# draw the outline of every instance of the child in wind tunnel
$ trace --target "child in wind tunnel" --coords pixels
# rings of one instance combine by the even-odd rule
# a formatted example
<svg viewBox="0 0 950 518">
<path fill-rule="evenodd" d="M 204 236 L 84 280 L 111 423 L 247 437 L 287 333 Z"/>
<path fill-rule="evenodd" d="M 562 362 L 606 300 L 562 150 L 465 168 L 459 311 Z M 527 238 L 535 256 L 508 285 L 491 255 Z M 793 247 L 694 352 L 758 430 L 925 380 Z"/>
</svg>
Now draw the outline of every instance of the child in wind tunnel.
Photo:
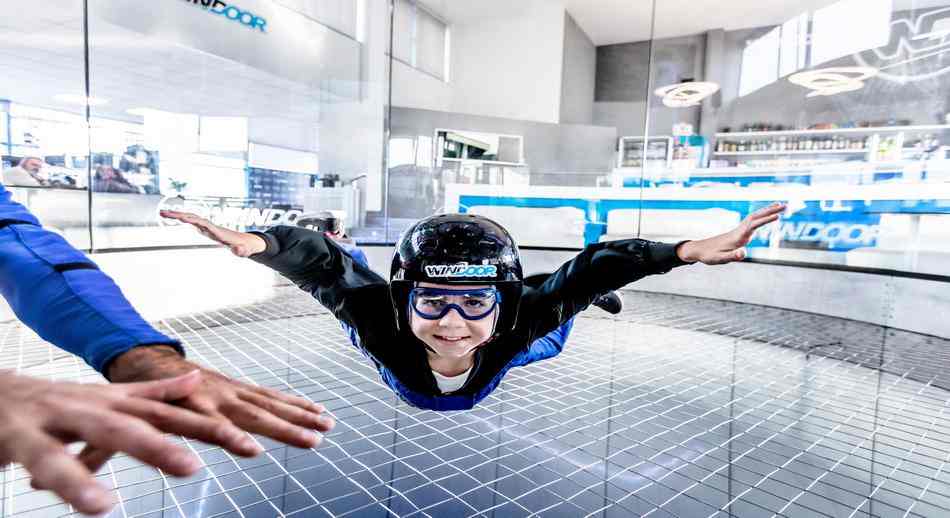
<svg viewBox="0 0 950 518">
<path fill-rule="evenodd" d="M 613 291 L 650 274 L 661 274 L 690 263 L 723 264 L 743 259 L 744 247 L 758 228 L 778 219 L 785 206 L 777 203 L 753 213 L 732 231 L 707 239 L 670 244 L 632 239 L 591 244 L 553 273 L 524 277 L 517 246 L 505 228 L 485 217 L 462 214 L 445 214 L 428 217 L 411 226 L 397 242 L 388 282 L 369 268 L 364 256 L 351 244 L 337 241 L 334 232 L 280 225 L 263 232 L 238 232 L 218 226 L 194 214 L 164 210 L 161 216 L 189 223 L 210 238 L 231 248 L 232 252 L 272 268 L 315 297 L 340 320 L 354 345 L 372 360 L 383 381 L 410 406 L 441 411 L 471 409 L 493 391 L 510 369 L 559 355 L 571 331 L 574 316 L 593 304 L 615 313 L 620 311 L 620 299 Z"/>
</svg>

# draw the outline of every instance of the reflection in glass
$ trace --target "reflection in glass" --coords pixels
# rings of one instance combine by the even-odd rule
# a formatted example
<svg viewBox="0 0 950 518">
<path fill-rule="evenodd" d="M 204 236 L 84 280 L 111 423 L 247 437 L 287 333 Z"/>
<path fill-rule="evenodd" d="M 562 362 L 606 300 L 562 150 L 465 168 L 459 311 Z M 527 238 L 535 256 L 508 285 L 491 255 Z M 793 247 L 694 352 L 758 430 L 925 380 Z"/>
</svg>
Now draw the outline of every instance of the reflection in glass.
<svg viewBox="0 0 950 518">
<path fill-rule="evenodd" d="M 109 102 L 90 106 L 92 117 L 93 232 L 97 249 L 205 244 L 204 239 L 191 230 L 159 219 L 158 210 L 169 207 L 195 212 L 225 226 L 242 230 L 294 223 L 303 212 L 337 211 L 350 227 L 362 224 L 367 209 L 380 204 L 381 164 L 383 98 L 381 86 L 385 52 L 382 26 L 389 11 L 383 3 L 361 6 L 349 0 L 296 4 L 262 0 L 240 5 L 249 22 L 210 15 L 196 3 L 130 5 L 121 1 L 89 5 L 90 85 L 92 96 Z M 135 41 L 139 44 L 115 46 L 114 41 Z"/>
<path fill-rule="evenodd" d="M 791 208 L 779 223 L 758 233 L 748 252 L 757 258 L 946 274 L 947 234 L 937 228 L 946 224 L 947 180 L 950 169 L 950 109 L 943 94 L 947 90 L 946 39 L 950 4 L 841 0 L 812 5 L 794 1 L 777 6 L 773 16 L 785 21 L 751 22 L 744 28 L 706 27 L 703 33 L 662 36 L 653 41 L 655 85 L 684 80 L 720 83 L 722 91 L 703 101 L 699 108 L 671 108 L 652 96 L 647 136 L 667 135 L 673 127 L 683 129 L 680 139 L 706 140 L 710 147 L 707 157 L 690 163 L 674 160 L 666 172 L 644 171 L 642 182 L 636 171 L 616 171 L 610 184 L 642 187 L 643 201 L 606 209 L 607 235 L 615 238 L 636 229 L 642 235 L 688 240 L 694 227 L 681 225 L 678 218 L 715 209 L 741 217 L 770 200 L 788 200 Z M 676 31 L 674 13 L 661 7 L 657 15 L 657 33 Z M 643 217 L 644 225 L 621 223 L 632 217 Z M 610 211 L 627 211 L 625 218 Z"/>
</svg>

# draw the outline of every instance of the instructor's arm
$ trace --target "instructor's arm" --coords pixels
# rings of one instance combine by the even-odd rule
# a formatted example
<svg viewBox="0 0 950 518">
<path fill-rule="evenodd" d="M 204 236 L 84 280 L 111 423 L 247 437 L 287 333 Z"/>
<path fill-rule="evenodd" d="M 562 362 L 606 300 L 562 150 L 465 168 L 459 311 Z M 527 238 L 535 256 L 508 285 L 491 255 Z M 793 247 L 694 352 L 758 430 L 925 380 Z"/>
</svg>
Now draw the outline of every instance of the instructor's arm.
<svg viewBox="0 0 950 518">
<path fill-rule="evenodd" d="M 111 278 L 100 270 L 94 262 L 55 233 L 45 230 L 23 206 L 10 200 L 8 192 L 0 188 L 0 223 L 14 219 L 18 222 L 0 229 L 0 290 L 19 318 L 46 340 L 85 359 L 91 366 L 115 382 L 150 381 L 172 377 L 200 369 L 203 374 L 196 390 L 178 402 L 184 407 L 214 419 L 223 428 L 235 425 L 249 432 L 255 432 L 298 447 L 313 447 L 320 441 L 314 430 L 324 432 L 334 427 L 333 419 L 323 415 L 324 408 L 306 400 L 235 381 L 186 360 L 179 342 L 155 330 L 134 309 Z M 241 455 L 255 455 L 259 450 L 223 440 L 211 441 Z"/>
</svg>

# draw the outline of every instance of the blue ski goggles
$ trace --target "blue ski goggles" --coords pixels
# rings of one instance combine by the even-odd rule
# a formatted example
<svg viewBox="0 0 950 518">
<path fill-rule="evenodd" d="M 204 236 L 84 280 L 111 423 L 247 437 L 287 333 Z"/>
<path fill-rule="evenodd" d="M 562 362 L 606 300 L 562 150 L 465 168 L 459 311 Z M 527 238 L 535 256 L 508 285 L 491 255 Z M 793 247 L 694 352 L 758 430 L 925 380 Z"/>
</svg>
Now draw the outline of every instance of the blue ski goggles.
<svg viewBox="0 0 950 518">
<path fill-rule="evenodd" d="M 501 295 L 494 287 L 475 289 L 464 289 L 456 290 L 422 287 L 415 287 L 409 294 L 409 304 L 415 314 L 424 319 L 435 320 L 443 318 L 453 308 L 466 320 L 479 320 L 489 316 L 500 303 Z"/>
</svg>

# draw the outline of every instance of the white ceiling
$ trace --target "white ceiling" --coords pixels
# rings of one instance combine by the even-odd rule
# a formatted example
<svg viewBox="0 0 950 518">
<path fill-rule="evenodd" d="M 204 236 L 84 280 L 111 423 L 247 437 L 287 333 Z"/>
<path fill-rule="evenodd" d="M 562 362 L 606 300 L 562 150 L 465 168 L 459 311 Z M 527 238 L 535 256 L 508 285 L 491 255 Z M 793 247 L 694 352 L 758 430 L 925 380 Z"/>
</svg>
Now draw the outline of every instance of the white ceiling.
<svg viewBox="0 0 950 518">
<path fill-rule="evenodd" d="M 139 34 L 100 20 L 96 15 L 97 2 L 91 2 L 91 95 L 109 99 L 109 105 L 93 108 L 93 115 L 131 120 L 140 120 L 124 112 L 127 108 L 142 107 L 206 115 L 270 117 L 308 122 L 318 122 L 321 105 L 334 100 L 328 93 L 212 55 Z M 59 103 L 52 98 L 58 94 L 83 94 L 82 0 L 37 0 L 17 4 L 17 16 L 0 17 L 0 61 L 3 65 L 0 96 L 18 102 L 82 113 L 83 107 Z M 451 23 L 476 23 L 493 19 L 529 16 L 533 8 L 564 5 L 596 45 L 645 40 L 650 35 L 653 0 L 423 0 L 431 9 Z M 803 11 L 827 5 L 837 0 L 658 0 L 656 37 L 696 34 L 714 28 L 734 29 L 779 23 Z M 920 8 L 950 4 L 950 0 L 894 0 L 895 9 Z"/>
<path fill-rule="evenodd" d="M 731 30 L 779 24 L 806 10 L 811 10 L 836 2 L 833 0 L 656 0 L 654 38 L 664 38 L 701 33 L 713 29 Z M 650 39 L 653 16 L 653 0 L 566 0 L 566 9 L 597 46 Z"/>
<path fill-rule="evenodd" d="M 840 0 L 656 0 L 656 26 L 652 28 L 654 0 L 420 0 L 425 6 L 450 23 L 459 24 L 477 23 L 496 18 L 512 18 L 527 14 L 540 5 L 561 3 L 596 46 L 649 40 L 653 28 L 656 39 L 696 34 L 713 29 L 731 30 L 780 24 L 799 14 L 832 4 Z M 893 0 L 894 9 L 900 10 L 950 5 L 950 0 Z"/>
</svg>

